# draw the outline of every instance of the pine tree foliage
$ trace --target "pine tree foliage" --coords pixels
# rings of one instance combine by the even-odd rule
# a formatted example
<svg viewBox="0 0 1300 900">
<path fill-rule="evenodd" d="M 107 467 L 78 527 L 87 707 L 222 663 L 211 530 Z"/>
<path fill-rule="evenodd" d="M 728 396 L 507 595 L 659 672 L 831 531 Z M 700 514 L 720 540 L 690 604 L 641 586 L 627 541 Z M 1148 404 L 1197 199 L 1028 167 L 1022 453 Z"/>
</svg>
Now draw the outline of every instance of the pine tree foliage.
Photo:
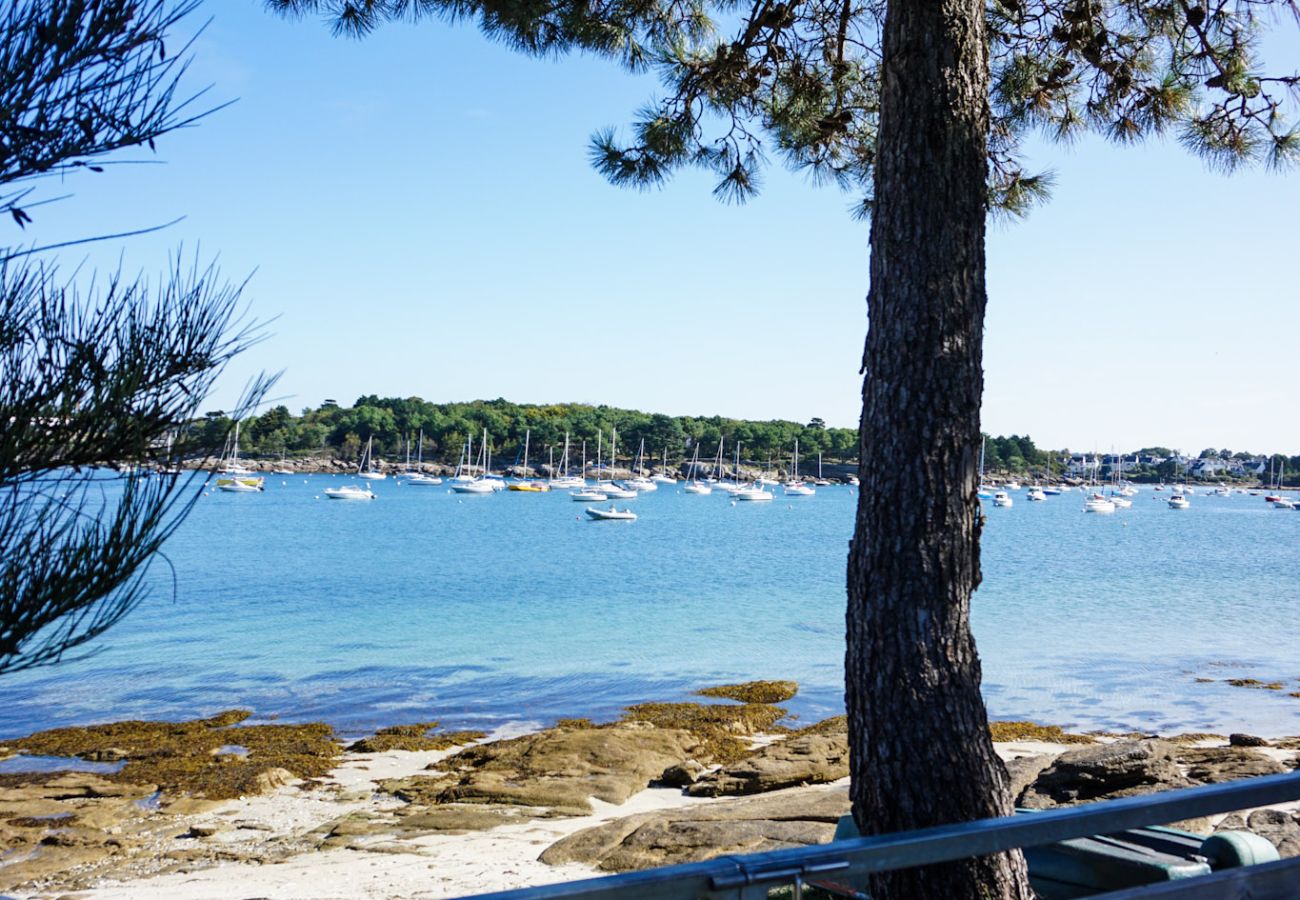
<svg viewBox="0 0 1300 900">
<path fill-rule="evenodd" d="M 258 337 L 257 325 L 243 324 L 242 285 L 229 285 L 215 268 L 175 257 L 158 280 L 113 274 L 101 279 L 79 269 L 66 276 L 41 248 L 0 248 L 0 569 L 0 674 L 57 662 L 116 623 L 146 596 L 148 566 L 200 493 L 190 479 L 170 476 L 108 480 L 96 467 L 118 463 L 163 465 L 196 451 L 181 429 L 196 414 L 210 386 L 229 360 Z M 21 0 L 0 13 L 0 210 L 9 212 L 14 235 L 30 222 L 34 181 L 102 167 L 118 149 L 141 144 L 194 120 L 176 87 L 186 60 L 166 55 L 165 36 L 196 5 L 187 1 L 172 7 L 142 0 Z M 260 378 L 249 387 L 250 403 L 268 386 Z"/>
<path fill-rule="evenodd" d="M 123 148 L 152 144 L 160 134 L 191 124 L 208 111 L 193 108 L 200 94 L 179 95 L 179 82 L 187 66 L 186 47 L 176 47 L 169 57 L 164 36 L 199 4 L 193 0 L 169 6 L 161 0 L 18 0 L 0 11 L 0 177 L 0 183 L 11 190 L 0 192 L 0 213 L 7 212 L 20 227 L 30 221 L 34 179 L 80 169 L 102 172 L 104 156 Z"/>
<path fill-rule="evenodd" d="M 324 15 L 338 33 L 360 37 L 386 22 L 434 19 L 475 22 L 485 34 L 523 52 L 544 56 L 578 49 L 610 58 L 632 72 L 654 69 L 662 79 L 666 94 L 638 112 L 627 137 L 608 127 L 593 135 L 590 154 L 593 166 L 614 184 L 653 188 L 682 166 L 702 167 L 717 176 L 716 195 L 727 201 L 744 201 L 760 189 L 763 166 L 771 157 L 863 197 L 852 209 L 857 216 L 869 216 L 879 114 L 880 40 L 885 0 L 757 0 L 751 6 L 703 0 L 562 0 L 544 4 L 528 0 L 266 0 L 277 12 Z M 1300 156 L 1300 132 L 1289 123 L 1300 85 L 1297 71 L 1269 70 L 1261 54 L 1261 38 L 1275 17 L 1300 17 L 1293 0 L 1043 0 L 991 0 L 987 8 L 992 76 L 988 203 L 996 211 L 1022 215 L 1051 191 L 1052 174 L 1024 170 L 1022 142 L 1034 130 L 1067 142 L 1090 130 L 1122 143 L 1170 132 L 1215 168 L 1228 170 L 1253 161 L 1279 168 Z"/>
</svg>

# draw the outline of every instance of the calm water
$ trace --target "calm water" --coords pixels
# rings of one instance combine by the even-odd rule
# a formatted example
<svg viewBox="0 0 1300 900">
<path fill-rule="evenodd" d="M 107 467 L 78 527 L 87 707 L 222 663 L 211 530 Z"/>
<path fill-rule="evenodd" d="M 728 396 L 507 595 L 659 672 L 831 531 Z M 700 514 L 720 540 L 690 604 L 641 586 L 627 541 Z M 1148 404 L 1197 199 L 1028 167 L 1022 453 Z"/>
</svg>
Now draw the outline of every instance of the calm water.
<svg viewBox="0 0 1300 900">
<path fill-rule="evenodd" d="M 671 486 L 629 502 L 641 516 L 635 523 L 593 523 L 565 492 L 475 497 L 381 481 L 375 503 L 326 501 L 320 490 L 347 480 L 319 476 L 269 479 L 265 494 L 215 494 L 204 498 L 167 549 L 179 590 L 173 599 L 167 566 L 154 568 L 163 590 L 99 642 L 94 658 L 0 679 L 0 738 L 54 725 L 136 717 L 190 717 L 234 706 L 252 707 L 259 718 L 325 719 L 350 735 L 391 723 L 436 718 L 453 727 L 545 722 L 560 716 L 610 717 L 629 702 L 683 698 L 698 685 L 755 678 L 794 678 L 803 688 L 791 706 L 806 722 L 842 711 L 843 570 L 857 492 L 847 487 L 821 488 L 815 497 L 756 504 L 682 494 Z M 1130 509 L 1109 517 L 1083 515 L 1078 492 L 988 511 L 983 584 L 974 601 L 974 621 L 991 715 L 1111 729 L 1249 731 L 1271 735 L 1300 733 L 1300 680 L 1300 513 L 1271 510 L 1260 497 L 1195 495 L 1190 511 L 1167 510 L 1161 493 L 1142 492 Z M 1283 692 L 1237 689 L 1221 682 L 1237 676 L 1287 682 Z"/>
</svg>

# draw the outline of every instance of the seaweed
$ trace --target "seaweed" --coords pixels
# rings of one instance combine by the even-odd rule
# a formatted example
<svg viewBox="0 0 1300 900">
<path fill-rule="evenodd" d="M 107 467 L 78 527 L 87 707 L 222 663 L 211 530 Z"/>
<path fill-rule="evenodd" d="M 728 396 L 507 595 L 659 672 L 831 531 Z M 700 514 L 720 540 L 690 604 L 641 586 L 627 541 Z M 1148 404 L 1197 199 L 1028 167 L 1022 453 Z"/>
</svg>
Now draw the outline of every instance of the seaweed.
<svg viewBox="0 0 1300 900">
<path fill-rule="evenodd" d="M 1238 679 L 1227 679 L 1226 683 L 1232 686 L 1253 689 L 1279 691 L 1283 689 L 1283 684 L 1280 682 L 1265 682 L 1252 678 L 1240 678 Z"/>
<path fill-rule="evenodd" d="M 209 718 L 178 722 L 134 720 L 93 726 L 61 728 L 40 732 L 13 742 L 12 747 L 29 753 L 94 759 L 113 758 L 127 761 L 121 770 L 103 775 L 106 780 L 134 784 L 154 784 L 166 792 L 192 794 L 210 799 L 225 799 L 265 791 L 270 783 L 261 776 L 273 769 L 282 769 L 299 778 L 319 777 L 331 771 L 341 751 L 330 726 L 323 724 L 234 726 L 251 715 L 248 710 L 229 710 Z M 231 745 L 247 748 L 246 755 L 220 753 L 220 748 Z"/>
<path fill-rule="evenodd" d="M 439 751 L 474 742 L 486 737 L 486 733 L 479 731 L 463 731 L 429 734 L 440 722 L 432 721 L 405 725 L 395 725 L 380 729 L 373 736 L 356 741 L 347 748 L 349 752 L 378 753 L 392 750 L 415 751 Z"/>
<path fill-rule="evenodd" d="M 694 692 L 699 696 L 734 700 L 742 703 L 755 704 L 773 704 L 789 700 L 797 694 L 799 684 L 795 681 L 773 680 L 760 680 L 735 684 L 707 687 Z"/>
<path fill-rule="evenodd" d="M 1189 733 L 1182 733 L 1164 739 L 1174 744 L 1190 744 L 1210 740 L 1227 741 L 1227 736 L 1215 733 L 1208 733 L 1193 732 Z"/>
<path fill-rule="evenodd" d="M 673 703 L 645 703 L 627 707 L 620 722 L 645 722 L 661 728 L 674 728 L 688 731 L 698 738 L 707 752 L 716 762 L 727 763 L 737 761 L 749 755 L 751 748 L 749 743 L 739 738 L 772 730 L 787 714 L 786 709 L 766 704 L 704 704 L 688 702 Z"/>
<path fill-rule="evenodd" d="M 1028 721 L 992 721 L 989 726 L 993 741 L 998 742 L 1006 742 L 1028 740 L 1066 744 L 1083 744 L 1096 742 L 1094 737 L 1088 735 L 1067 733 L 1060 726 L 1040 724 Z"/>
<path fill-rule="evenodd" d="M 807 735 L 816 735 L 835 734 L 847 731 L 847 715 L 838 715 L 790 732 L 787 739 Z"/>
</svg>

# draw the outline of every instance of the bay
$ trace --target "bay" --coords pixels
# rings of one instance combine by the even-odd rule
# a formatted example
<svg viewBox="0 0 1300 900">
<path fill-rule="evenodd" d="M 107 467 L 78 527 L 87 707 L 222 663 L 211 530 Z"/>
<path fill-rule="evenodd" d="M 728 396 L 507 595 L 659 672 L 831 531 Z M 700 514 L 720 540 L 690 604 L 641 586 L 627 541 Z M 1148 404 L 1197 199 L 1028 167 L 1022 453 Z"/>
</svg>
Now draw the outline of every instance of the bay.
<svg viewBox="0 0 1300 900">
<path fill-rule="evenodd" d="M 96 643 L 94 657 L 0 678 L 0 737 L 47 727 L 131 718 L 182 718 L 238 706 L 252 708 L 258 720 L 327 720 L 349 736 L 389 724 L 435 718 L 448 727 L 527 727 L 567 716 L 613 717 L 630 702 L 684 699 L 703 685 L 759 678 L 797 679 L 801 693 L 787 706 L 805 722 L 843 712 L 844 570 L 857 490 L 844 486 L 820 487 L 815 497 L 738 504 L 721 494 L 691 496 L 670 485 L 626 503 L 639 513 L 637 522 L 591 522 L 564 491 L 470 496 L 383 480 L 373 502 L 328 501 L 321 491 L 347 477 L 269 477 L 266 493 L 205 495 L 149 574 L 156 587 L 145 604 Z M 1109 516 L 1084 515 L 1078 491 L 1030 504 L 1020 491 L 1013 509 L 988 508 L 983 541 L 983 581 L 972 606 L 990 716 L 1118 731 L 1300 733 L 1300 656 L 1295 647 L 1300 628 L 1300 514 L 1271 509 L 1260 497 L 1194 495 L 1189 511 L 1169 510 L 1163 494 L 1144 489 L 1131 508 Z M 1231 687 L 1230 677 L 1284 683 L 1281 692 Z"/>
</svg>

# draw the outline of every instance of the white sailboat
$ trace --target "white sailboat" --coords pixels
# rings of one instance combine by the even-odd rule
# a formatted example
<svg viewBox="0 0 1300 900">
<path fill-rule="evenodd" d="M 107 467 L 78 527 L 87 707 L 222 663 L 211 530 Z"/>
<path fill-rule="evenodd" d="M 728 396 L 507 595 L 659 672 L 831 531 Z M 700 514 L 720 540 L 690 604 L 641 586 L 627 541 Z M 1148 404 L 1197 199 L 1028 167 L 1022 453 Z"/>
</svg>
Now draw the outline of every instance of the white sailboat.
<svg viewBox="0 0 1300 900">
<path fill-rule="evenodd" d="M 222 477 L 217 479 L 216 484 L 217 489 L 224 492 L 237 493 L 253 493 L 263 491 L 265 482 L 263 477 L 253 475 L 252 470 L 240 465 L 238 459 L 238 443 L 240 423 L 236 420 L 230 456 L 227 466 L 222 470 L 222 474 L 229 477 Z"/>
<path fill-rule="evenodd" d="M 799 480 L 798 467 L 798 440 L 795 438 L 792 460 L 792 479 L 786 482 L 783 492 L 785 496 L 802 497 L 815 496 L 815 489 Z"/>
<path fill-rule="evenodd" d="M 649 492 L 658 490 L 658 485 L 651 479 L 644 476 L 644 456 L 645 442 L 642 438 L 637 456 L 633 463 L 632 470 L 633 474 L 631 478 L 622 481 L 622 487 L 639 492 Z"/>
<path fill-rule="evenodd" d="M 822 451 L 818 450 L 818 475 L 814 482 L 815 485 L 820 486 L 830 486 L 831 482 L 823 477 L 822 470 Z"/>
<path fill-rule="evenodd" d="M 668 474 L 667 453 L 666 445 L 664 448 L 662 464 L 660 472 L 656 474 L 652 477 L 652 481 L 661 484 L 677 484 L 677 479 L 673 476 Z"/>
<path fill-rule="evenodd" d="M 585 479 L 570 474 L 569 465 L 570 438 L 568 432 L 565 433 L 565 441 L 560 464 L 560 476 L 551 478 L 551 486 L 556 489 L 583 489 L 586 485 Z M 585 443 L 584 441 L 583 466 L 585 472 Z"/>
<path fill-rule="evenodd" d="M 423 433 L 422 428 L 419 433 L 419 438 L 417 448 L 417 457 L 416 470 L 407 475 L 407 484 L 421 486 L 429 486 L 440 485 L 444 482 L 442 478 L 425 473 L 423 469 L 422 457 Z"/>
<path fill-rule="evenodd" d="M 385 480 L 386 474 L 373 468 L 373 458 L 372 454 L 373 440 L 373 434 L 368 439 L 366 448 L 358 467 L 357 477 L 371 481 Z"/>
<path fill-rule="evenodd" d="M 637 495 L 637 491 L 623 487 L 619 483 L 612 480 L 598 482 L 596 487 L 599 492 L 604 494 L 611 499 L 634 499 Z M 611 435 L 610 470 L 612 471 L 616 464 L 617 435 L 616 428 L 611 427 Z"/>
<path fill-rule="evenodd" d="M 683 489 L 686 494 L 707 495 L 712 494 L 712 487 L 698 479 L 699 455 L 699 446 L 697 441 L 694 446 L 694 453 L 688 473 L 688 480 Z"/>
</svg>

